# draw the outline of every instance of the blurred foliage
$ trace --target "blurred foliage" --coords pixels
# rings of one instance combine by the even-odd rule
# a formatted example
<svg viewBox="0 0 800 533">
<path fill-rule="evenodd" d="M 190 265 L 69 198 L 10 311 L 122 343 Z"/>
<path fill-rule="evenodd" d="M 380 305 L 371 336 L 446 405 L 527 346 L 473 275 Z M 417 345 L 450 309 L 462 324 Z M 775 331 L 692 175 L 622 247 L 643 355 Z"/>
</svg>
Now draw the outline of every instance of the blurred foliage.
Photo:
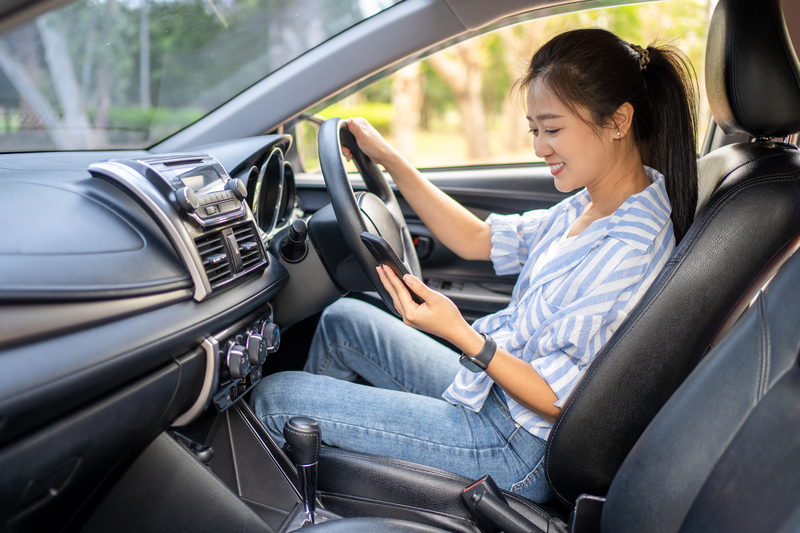
<svg viewBox="0 0 800 533">
<path fill-rule="evenodd" d="M 703 73 L 705 44 L 708 23 L 715 0 L 669 0 L 574 12 L 533 20 L 477 38 L 484 50 L 486 65 L 482 72 L 483 111 L 486 115 L 488 127 L 492 130 L 491 148 L 494 153 L 491 159 L 480 163 L 526 161 L 533 157 L 528 139 L 516 144 L 520 153 L 508 153 L 508 146 L 499 140 L 508 132 L 500 131 L 511 122 L 507 114 L 514 111 L 523 117 L 522 101 L 512 100 L 511 90 L 536 48 L 557 34 L 576 28 L 597 27 L 612 31 L 626 41 L 644 46 L 654 43 L 675 45 L 688 56 L 698 76 L 700 103 L 700 130 L 697 137 L 702 142 L 710 115 L 706 102 Z M 470 157 L 462 143 L 446 140 L 447 149 L 441 149 L 447 135 L 464 136 L 453 91 L 430 65 L 427 59 L 421 62 L 423 99 L 420 114 L 417 157 L 412 159 L 419 166 L 435 166 L 461 164 Z M 359 103 L 340 116 L 363 116 L 371 121 L 376 120 L 376 126 L 383 133 L 390 131 L 392 112 L 383 108 L 378 114 L 371 105 L 378 103 L 385 104 L 392 91 L 384 79 L 345 99 Z M 323 116 L 335 116 L 343 110 L 338 103 L 320 112 Z M 527 129 L 521 120 L 517 126 L 521 137 Z M 450 51 L 450 57 L 458 56 Z"/>
<path fill-rule="evenodd" d="M 385 135 L 388 133 L 395 113 L 395 109 L 390 102 L 370 101 L 365 101 L 362 103 L 351 103 L 344 101 L 328 107 L 320 114 L 326 118 L 338 117 L 345 118 L 360 116 L 365 118 L 379 131 Z"/>
</svg>

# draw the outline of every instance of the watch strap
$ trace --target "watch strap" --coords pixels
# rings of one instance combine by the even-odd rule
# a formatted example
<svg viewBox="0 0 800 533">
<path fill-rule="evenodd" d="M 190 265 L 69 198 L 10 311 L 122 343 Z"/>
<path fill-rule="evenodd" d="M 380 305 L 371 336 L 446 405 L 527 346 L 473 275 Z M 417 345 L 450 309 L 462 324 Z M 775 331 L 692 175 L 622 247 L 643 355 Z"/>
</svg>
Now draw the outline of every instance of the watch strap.
<svg viewBox="0 0 800 533">
<path fill-rule="evenodd" d="M 483 346 L 479 353 L 475 355 L 468 355 L 462 352 L 462 354 L 459 360 L 460 364 L 472 372 L 485 372 L 496 352 L 497 347 L 496 343 L 492 338 L 485 334 L 481 333 L 480 335 L 484 337 L 485 341 Z"/>
</svg>

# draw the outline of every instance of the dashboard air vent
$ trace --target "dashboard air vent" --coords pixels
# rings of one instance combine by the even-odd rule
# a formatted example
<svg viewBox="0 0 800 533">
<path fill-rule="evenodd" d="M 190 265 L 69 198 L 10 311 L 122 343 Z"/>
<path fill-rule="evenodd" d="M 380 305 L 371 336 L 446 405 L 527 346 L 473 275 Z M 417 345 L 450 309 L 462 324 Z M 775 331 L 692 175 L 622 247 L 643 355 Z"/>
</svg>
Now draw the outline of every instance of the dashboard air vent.
<svg viewBox="0 0 800 533">
<path fill-rule="evenodd" d="M 252 223 L 247 222 L 233 227 L 233 233 L 239 249 L 242 263 L 242 269 L 246 270 L 260 263 L 264 260 L 261 250 L 258 244 L 259 237 L 256 233 Z"/>
<path fill-rule="evenodd" d="M 221 232 L 215 232 L 196 239 L 196 243 L 201 260 L 210 284 L 212 288 L 227 280 L 233 276 L 233 270 Z"/>
</svg>

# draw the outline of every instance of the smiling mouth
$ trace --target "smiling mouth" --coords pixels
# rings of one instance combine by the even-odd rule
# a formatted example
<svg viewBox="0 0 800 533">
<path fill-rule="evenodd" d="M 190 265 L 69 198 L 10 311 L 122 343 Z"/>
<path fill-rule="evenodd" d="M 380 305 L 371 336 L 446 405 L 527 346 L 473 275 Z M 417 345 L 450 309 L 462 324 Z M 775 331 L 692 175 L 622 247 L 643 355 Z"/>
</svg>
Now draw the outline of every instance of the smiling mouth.
<svg viewBox="0 0 800 533">
<path fill-rule="evenodd" d="M 551 173 L 554 177 L 555 176 L 561 172 L 565 165 L 566 164 L 562 162 L 557 164 L 548 165 Z"/>
</svg>

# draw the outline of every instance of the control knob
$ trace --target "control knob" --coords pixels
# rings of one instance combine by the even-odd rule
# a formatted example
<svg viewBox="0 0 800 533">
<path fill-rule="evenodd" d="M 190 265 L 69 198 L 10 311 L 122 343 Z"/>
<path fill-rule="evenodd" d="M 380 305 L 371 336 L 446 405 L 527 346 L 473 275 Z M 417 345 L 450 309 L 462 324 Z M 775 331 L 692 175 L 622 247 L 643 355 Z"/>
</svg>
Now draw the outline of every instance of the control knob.
<svg viewBox="0 0 800 533">
<path fill-rule="evenodd" d="M 267 355 L 267 344 L 264 340 L 261 334 L 254 331 L 251 331 L 248 335 L 246 341 L 246 345 L 250 363 L 253 367 L 264 363 Z"/>
<path fill-rule="evenodd" d="M 246 347 L 236 343 L 232 343 L 228 350 L 227 357 L 227 364 L 231 378 L 234 379 L 240 379 L 247 375 L 249 368 L 249 360 Z"/>
<path fill-rule="evenodd" d="M 228 180 L 225 184 L 225 188 L 233 193 L 236 198 L 241 201 L 247 196 L 247 189 L 244 183 L 241 179 L 237 178 L 233 178 Z"/>
<path fill-rule="evenodd" d="M 188 187 L 181 187 L 175 191 L 175 194 L 177 202 L 182 209 L 188 213 L 194 213 L 199 206 L 199 201 L 194 191 Z"/>
<path fill-rule="evenodd" d="M 280 342 L 280 330 L 277 324 L 267 321 L 262 324 L 261 331 L 261 336 L 266 344 L 266 354 L 274 353 L 279 350 Z"/>
</svg>

